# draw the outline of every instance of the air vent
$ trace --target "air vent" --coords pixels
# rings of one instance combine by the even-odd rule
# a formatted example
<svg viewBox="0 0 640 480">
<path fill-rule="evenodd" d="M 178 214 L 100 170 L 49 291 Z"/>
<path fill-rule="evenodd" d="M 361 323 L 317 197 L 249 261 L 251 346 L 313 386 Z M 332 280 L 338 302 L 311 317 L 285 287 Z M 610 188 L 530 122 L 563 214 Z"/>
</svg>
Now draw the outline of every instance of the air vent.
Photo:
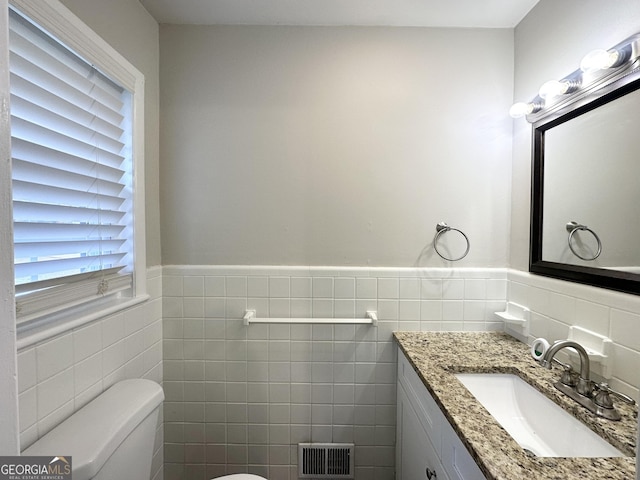
<svg viewBox="0 0 640 480">
<path fill-rule="evenodd" d="M 300 479 L 354 479 L 354 444 L 334 443 L 300 443 L 298 446 L 298 467 Z"/>
</svg>

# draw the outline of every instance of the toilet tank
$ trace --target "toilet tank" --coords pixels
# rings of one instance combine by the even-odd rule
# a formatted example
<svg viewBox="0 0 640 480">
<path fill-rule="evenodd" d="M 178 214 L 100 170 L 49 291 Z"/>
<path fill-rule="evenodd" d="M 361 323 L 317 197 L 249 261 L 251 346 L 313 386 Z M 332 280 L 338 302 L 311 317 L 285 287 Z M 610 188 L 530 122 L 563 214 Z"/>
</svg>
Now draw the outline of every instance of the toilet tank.
<svg viewBox="0 0 640 480">
<path fill-rule="evenodd" d="M 132 379 L 118 382 L 48 433 L 24 451 L 21 455 L 36 456 L 72 456 L 73 480 L 149 480 L 160 405 L 164 398 L 162 388 L 154 381 L 142 379 Z"/>
</svg>

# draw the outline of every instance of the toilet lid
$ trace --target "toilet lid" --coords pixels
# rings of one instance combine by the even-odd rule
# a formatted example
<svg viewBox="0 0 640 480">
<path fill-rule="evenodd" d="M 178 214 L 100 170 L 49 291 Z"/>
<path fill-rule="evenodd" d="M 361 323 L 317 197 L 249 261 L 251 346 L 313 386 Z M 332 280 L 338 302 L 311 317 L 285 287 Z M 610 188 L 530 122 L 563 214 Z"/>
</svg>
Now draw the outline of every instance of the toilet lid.
<svg viewBox="0 0 640 480">
<path fill-rule="evenodd" d="M 233 475 L 229 475 L 220 477 L 216 477 L 216 479 L 211 479 L 214 480 L 267 480 L 263 477 L 250 474 L 231 474 Z"/>
</svg>

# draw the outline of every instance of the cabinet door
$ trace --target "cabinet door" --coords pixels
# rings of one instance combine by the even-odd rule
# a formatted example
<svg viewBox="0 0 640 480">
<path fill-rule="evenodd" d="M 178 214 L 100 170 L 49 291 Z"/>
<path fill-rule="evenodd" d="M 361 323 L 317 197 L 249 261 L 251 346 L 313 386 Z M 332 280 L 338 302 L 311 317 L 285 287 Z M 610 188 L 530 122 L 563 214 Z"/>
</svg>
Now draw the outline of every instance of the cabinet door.
<svg viewBox="0 0 640 480">
<path fill-rule="evenodd" d="M 441 461 L 447 472 L 451 480 L 486 480 L 483 474 L 451 426 L 447 423 L 442 430 L 442 452 Z"/>
<path fill-rule="evenodd" d="M 449 480 L 440 462 L 430 439 L 423 425 L 412 406 L 402 386 L 398 384 L 397 439 L 397 480 Z"/>
</svg>

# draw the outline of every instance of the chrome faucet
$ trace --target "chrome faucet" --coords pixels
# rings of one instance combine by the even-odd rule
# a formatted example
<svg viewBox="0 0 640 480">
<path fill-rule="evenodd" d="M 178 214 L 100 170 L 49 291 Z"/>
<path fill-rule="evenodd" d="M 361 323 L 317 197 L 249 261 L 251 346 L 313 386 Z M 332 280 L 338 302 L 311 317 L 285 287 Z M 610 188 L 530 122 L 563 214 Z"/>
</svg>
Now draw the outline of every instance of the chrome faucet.
<svg viewBox="0 0 640 480">
<path fill-rule="evenodd" d="M 564 367 L 564 372 L 560 380 L 553 385 L 562 392 L 596 415 L 612 420 L 619 420 L 622 416 L 614 407 L 609 394 L 616 396 L 627 403 L 634 404 L 634 400 L 626 395 L 612 390 L 606 383 L 595 384 L 590 379 L 590 365 L 588 355 L 584 347 L 572 340 L 558 340 L 550 346 L 539 361 L 543 367 L 551 369 L 554 361 Z M 572 348 L 578 352 L 580 359 L 580 370 L 577 381 L 571 366 L 558 361 L 554 357 L 562 348 Z"/>
<path fill-rule="evenodd" d="M 576 350 L 580 357 L 580 371 L 575 390 L 581 395 L 590 397 L 593 390 L 593 386 L 590 377 L 590 366 L 588 354 L 584 348 L 576 342 L 571 340 L 558 340 L 551 345 L 544 355 L 540 362 L 543 367 L 550 369 L 552 368 L 552 362 L 556 354 L 563 348 L 572 348 Z M 566 381 L 561 383 L 570 386 L 574 386 Z"/>
</svg>

